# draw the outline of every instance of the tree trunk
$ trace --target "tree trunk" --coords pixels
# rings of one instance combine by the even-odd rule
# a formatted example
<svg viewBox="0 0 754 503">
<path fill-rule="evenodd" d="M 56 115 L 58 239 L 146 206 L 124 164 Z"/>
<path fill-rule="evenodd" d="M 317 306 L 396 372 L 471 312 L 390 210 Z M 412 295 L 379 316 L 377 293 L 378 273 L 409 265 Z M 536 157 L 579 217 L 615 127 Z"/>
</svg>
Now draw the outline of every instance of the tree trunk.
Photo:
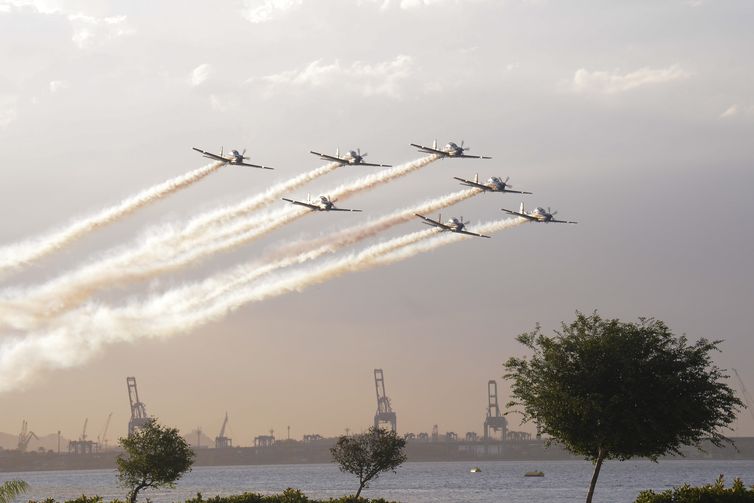
<svg viewBox="0 0 754 503">
<path fill-rule="evenodd" d="M 360 482 L 360 485 L 356 494 L 355 497 L 358 499 L 362 490 L 363 489 L 365 484 L 364 482 Z"/>
<path fill-rule="evenodd" d="M 596 484 L 600 471 L 602 463 L 606 456 L 606 452 L 601 447 L 598 452 L 598 457 L 596 461 L 594 470 L 590 485 L 588 494 L 586 499 L 586 503 L 592 503 L 592 500 Z"/>
<path fill-rule="evenodd" d="M 143 484 L 138 484 L 134 489 L 129 495 L 128 498 L 128 503 L 136 503 L 136 499 L 139 491 L 145 487 L 147 486 Z"/>
</svg>

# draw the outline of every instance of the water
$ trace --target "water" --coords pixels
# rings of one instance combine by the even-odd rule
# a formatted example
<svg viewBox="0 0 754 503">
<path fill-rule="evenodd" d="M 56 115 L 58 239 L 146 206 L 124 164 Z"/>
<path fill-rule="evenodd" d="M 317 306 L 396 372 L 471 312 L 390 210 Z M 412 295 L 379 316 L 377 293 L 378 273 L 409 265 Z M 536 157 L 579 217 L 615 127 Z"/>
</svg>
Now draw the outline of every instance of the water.
<svg viewBox="0 0 754 503">
<path fill-rule="evenodd" d="M 489 502 L 530 503 L 543 501 L 564 502 L 583 502 L 593 467 L 589 462 L 569 460 L 565 461 L 501 461 L 473 463 L 458 462 L 406 463 L 397 472 L 384 475 L 363 492 L 364 497 L 379 497 L 407 503 L 451 502 L 456 503 L 484 503 Z M 148 497 L 155 503 L 181 502 L 199 492 L 206 496 L 237 494 L 244 492 L 277 493 L 291 486 L 300 489 L 310 497 L 337 497 L 354 493 L 357 487 L 356 477 L 341 473 L 334 464 L 198 467 L 179 481 L 176 489 L 144 492 L 139 501 Z M 722 473 L 729 484 L 735 476 L 742 478 L 747 485 L 754 484 L 754 460 L 673 460 L 656 463 L 642 461 L 608 461 L 603 465 L 595 497 L 596 502 L 631 503 L 642 489 L 662 490 L 687 483 L 699 485 L 713 482 Z M 85 494 L 103 496 L 107 502 L 114 498 L 124 498 L 126 491 L 117 485 L 114 471 L 105 470 L 0 473 L 0 481 L 16 478 L 26 480 L 32 488 L 22 501 L 52 496 L 61 501 Z M 541 478 L 527 478 L 522 475 L 529 470 L 542 470 L 546 475 Z M 480 466 L 482 473 L 469 473 L 471 466 Z"/>
</svg>

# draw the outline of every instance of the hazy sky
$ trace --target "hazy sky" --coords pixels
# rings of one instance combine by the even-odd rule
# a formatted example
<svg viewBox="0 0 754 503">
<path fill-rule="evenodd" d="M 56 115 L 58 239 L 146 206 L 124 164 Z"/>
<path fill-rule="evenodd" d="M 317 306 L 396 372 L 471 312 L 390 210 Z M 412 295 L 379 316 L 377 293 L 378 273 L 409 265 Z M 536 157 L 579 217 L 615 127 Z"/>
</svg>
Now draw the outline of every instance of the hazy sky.
<svg viewBox="0 0 754 503">
<path fill-rule="evenodd" d="M 247 148 L 252 161 L 276 166 L 276 172 L 228 167 L 1 280 L 4 298 L 137 243 L 158 224 L 181 223 L 196 215 L 238 201 L 323 163 L 307 152 L 361 147 L 371 161 L 398 164 L 420 157 L 407 143 L 465 140 L 472 153 L 492 155 L 494 160 L 443 160 L 342 203 L 365 213 L 312 214 L 249 244 L 174 273 L 97 292 L 89 308 L 136 302 L 243 264 L 291 240 L 314 238 L 460 188 L 452 176 L 510 176 L 514 186 L 536 193 L 525 198 L 527 206 L 551 206 L 579 226 L 528 224 L 501 232 L 490 239 L 469 239 L 395 264 L 346 275 L 307 290 L 244 306 L 172 338 L 147 338 L 98 346 L 95 357 L 68 369 L 42 370 L 20 388 L 1 395 L 0 431 L 17 432 L 24 417 L 35 432 L 77 436 L 86 417 L 94 434 L 112 410 L 111 438 L 125 433 L 129 412 L 124 378 L 135 375 L 148 412 L 186 431 L 200 425 L 214 437 L 227 410 L 234 444 L 246 445 L 272 427 L 280 437 L 289 424 L 296 439 L 307 433 L 332 435 L 369 426 L 376 408 L 372 370 L 382 367 L 401 431 L 482 431 L 488 379 L 501 377 L 503 360 L 522 351 L 513 338 L 540 322 L 548 332 L 581 310 L 627 319 L 650 315 L 666 321 L 677 334 L 726 340 L 716 361 L 724 368 L 735 367 L 753 391 L 754 203 L 754 59 L 754 4 L 746 0 L 587 1 L 509 0 L 257 0 L 210 2 L 0 0 L 0 242 L 8 244 L 55 230 L 148 187 L 207 164 L 192 148 Z M 517 208 L 520 197 L 488 193 L 442 211 L 478 222 L 502 218 L 501 207 Z M 355 179 L 378 168 L 343 167 L 287 195 L 299 199 Z M 413 221 L 357 246 L 353 250 L 423 227 Z M 738 435 L 754 435 L 754 418 L 746 411 L 736 424 Z M 281 201 L 259 212 L 260 221 L 284 205 Z M 92 345 L 109 334 L 80 333 Z M 507 384 L 500 382 L 501 402 L 508 400 Z M 3 344 L 26 334 L 4 333 Z"/>
</svg>

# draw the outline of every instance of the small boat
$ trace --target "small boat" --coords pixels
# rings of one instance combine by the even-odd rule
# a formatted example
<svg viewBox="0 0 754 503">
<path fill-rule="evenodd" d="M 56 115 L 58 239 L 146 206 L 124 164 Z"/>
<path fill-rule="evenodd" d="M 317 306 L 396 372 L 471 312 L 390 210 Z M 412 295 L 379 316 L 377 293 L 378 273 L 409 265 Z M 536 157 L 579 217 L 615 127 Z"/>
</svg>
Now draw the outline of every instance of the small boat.
<svg viewBox="0 0 754 503">
<path fill-rule="evenodd" d="M 481 468 L 477 467 L 474 467 L 470 469 L 470 473 L 480 473 L 482 471 Z"/>
<path fill-rule="evenodd" d="M 524 476 L 527 477 L 544 477 L 544 472 L 539 470 L 534 470 L 536 471 L 530 471 L 525 473 Z"/>
</svg>

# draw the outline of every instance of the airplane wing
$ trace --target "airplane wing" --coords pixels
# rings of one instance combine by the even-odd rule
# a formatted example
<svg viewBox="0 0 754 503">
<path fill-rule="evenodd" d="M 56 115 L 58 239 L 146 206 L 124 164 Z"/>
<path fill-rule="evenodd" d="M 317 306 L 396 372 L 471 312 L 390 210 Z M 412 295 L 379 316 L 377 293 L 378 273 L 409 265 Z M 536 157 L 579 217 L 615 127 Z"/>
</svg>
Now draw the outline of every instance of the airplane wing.
<svg viewBox="0 0 754 503">
<path fill-rule="evenodd" d="M 521 217 L 525 218 L 532 221 L 538 221 L 538 219 L 526 214 L 502 208 L 501 210 L 507 213 Z"/>
<path fill-rule="evenodd" d="M 455 179 L 461 182 L 462 185 L 466 185 L 467 186 L 481 189 L 487 191 L 492 190 L 488 186 L 469 180 L 457 177 L 452 177 Z"/>
<path fill-rule="evenodd" d="M 338 157 L 326 154 L 313 151 L 310 151 L 311 154 L 318 155 L 321 159 L 342 163 L 340 164 L 345 164 L 348 162 Z"/>
<path fill-rule="evenodd" d="M 363 162 L 358 163 L 358 165 L 364 166 L 383 167 L 392 167 L 392 165 L 383 164 L 371 163 Z"/>
<path fill-rule="evenodd" d="M 192 147 L 192 149 L 203 154 L 203 156 L 214 159 L 220 161 L 229 162 L 229 159 L 223 157 L 200 149 L 195 147 Z"/>
<path fill-rule="evenodd" d="M 532 192 L 522 191 L 512 190 L 505 188 L 502 192 L 516 193 L 521 194 L 533 194 Z"/>
<path fill-rule="evenodd" d="M 422 219 L 424 224 L 440 228 L 444 230 L 448 230 L 448 231 L 452 230 L 452 228 L 436 220 L 423 216 L 419 214 L 414 215 Z"/>
<path fill-rule="evenodd" d="M 569 221 L 553 219 L 548 222 L 549 223 L 563 223 L 572 224 L 576 224 L 579 222 L 573 221 Z"/>
<path fill-rule="evenodd" d="M 243 162 L 239 162 L 237 163 L 231 163 L 234 165 L 250 167 L 258 168 L 261 169 L 274 170 L 274 168 L 261 165 L 257 165 Z"/>
<path fill-rule="evenodd" d="M 358 209 L 349 209 L 332 207 L 329 211 L 338 211 L 357 212 L 362 212 L 362 210 Z"/>
<path fill-rule="evenodd" d="M 321 210 L 322 209 L 318 206 L 311 204 L 286 198 L 282 198 L 282 200 L 289 202 L 295 205 L 298 205 L 306 207 L 312 210 L 317 211 Z"/>
<path fill-rule="evenodd" d="M 438 155 L 448 156 L 447 152 L 430 147 L 422 146 L 424 145 L 415 144 L 411 143 L 410 145 L 418 149 L 423 152 L 427 153 L 440 154 Z"/>
<path fill-rule="evenodd" d="M 466 158 L 485 159 L 492 159 L 492 157 L 486 156 L 478 156 L 474 155 L 460 154 L 461 155 L 456 155 L 452 157 L 461 158 Z"/>
<path fill-rule="evenodd" d="M 461 230 L 452 230 L 452 232 L 469 235 L 472 236 L 486 238 L 490 238 L 490 236 L 474 233 L 469 231 Z"/>
</svg>

